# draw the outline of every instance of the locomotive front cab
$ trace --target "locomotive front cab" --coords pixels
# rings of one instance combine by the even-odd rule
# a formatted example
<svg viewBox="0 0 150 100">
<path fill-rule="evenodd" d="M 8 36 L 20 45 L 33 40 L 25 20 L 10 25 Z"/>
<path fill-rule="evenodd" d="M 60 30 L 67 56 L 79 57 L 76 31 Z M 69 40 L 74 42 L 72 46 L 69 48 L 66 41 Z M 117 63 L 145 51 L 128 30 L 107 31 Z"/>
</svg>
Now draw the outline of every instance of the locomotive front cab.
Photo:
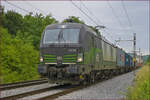
<svg viewBox="0 0 150 100">
<path fill-rule="evenodd" d="M 79 27 L 72 27 L 65 25 L 56 25 L 58 26 L 49 27 L 45 29 L 42 35 L 42 37 L 40 47 L 40 64 L 39 64 L 37 69 L 39 74 L 42 76 L 48 77 L 51 82 L 55 83 L 59 83 L 64 81 L 65 80 L 69 80 L 69 81 L 80 78 L 78 77 L 80 73 L 80 67 L 84 61 L 83 49 L 81 43 L 81 28 Z"/>
</svg>

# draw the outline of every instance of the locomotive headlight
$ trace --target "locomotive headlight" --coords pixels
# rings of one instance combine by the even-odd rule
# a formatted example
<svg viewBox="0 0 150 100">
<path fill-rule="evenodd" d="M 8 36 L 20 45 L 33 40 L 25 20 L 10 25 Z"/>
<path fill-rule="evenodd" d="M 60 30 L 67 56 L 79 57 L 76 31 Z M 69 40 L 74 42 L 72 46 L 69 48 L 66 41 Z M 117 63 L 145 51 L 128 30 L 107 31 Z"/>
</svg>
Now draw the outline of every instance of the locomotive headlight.
<svg viewBox="0 0 150 100">
<path fill-rule="evenodd" d="M 81 52 L 79 55 L 78 53 L 77 62 L 82 62 L 83 60 L 83 54 Z"/>
<path fill-rule="evenodd" d="M 40 57 L 40 62 L 43 62 L 43 57 Z"/>
</svg>

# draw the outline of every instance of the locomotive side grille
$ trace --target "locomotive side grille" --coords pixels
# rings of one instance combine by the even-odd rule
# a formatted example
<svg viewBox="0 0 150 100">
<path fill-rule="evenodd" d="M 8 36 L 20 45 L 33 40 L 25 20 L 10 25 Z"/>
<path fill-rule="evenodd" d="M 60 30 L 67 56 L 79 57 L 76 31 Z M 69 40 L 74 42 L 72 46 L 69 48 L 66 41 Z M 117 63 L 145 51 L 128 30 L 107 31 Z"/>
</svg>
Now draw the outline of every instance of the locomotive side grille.
<svg viewBox="0 0 150 100">
<path fill-rule="evenodd" d="M 56 55 L 44 55 L 44 61 L 47 62 L 57 62 L 57 60 Z"/>
<path fill-rule="evenodd" d="M 75 63 L 77 60 L 77 55 L 76 54 L 72 54 L 70 55 L 64 55 L 63 58 L 62 62 L 67 63 Z"/>
</svg>

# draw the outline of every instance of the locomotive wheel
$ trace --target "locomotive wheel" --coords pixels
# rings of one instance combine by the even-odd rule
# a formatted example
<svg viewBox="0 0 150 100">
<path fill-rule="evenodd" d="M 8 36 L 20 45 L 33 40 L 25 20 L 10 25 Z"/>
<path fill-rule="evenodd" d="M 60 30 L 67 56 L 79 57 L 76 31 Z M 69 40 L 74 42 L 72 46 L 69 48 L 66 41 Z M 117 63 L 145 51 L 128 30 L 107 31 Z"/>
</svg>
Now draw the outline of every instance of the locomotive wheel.
<svg viewBox="0 0 150 100">
<path fill-rule="evenodd" d="M 104 71 L 101 71 L 100 79 L 105 79 L 105 76 Z"/>
<path fill-rule="evenodd" d="M 120 74 L 120 70 L 118 69 L 117 68 L 115 74 L 118 75 Z"/>
<path fill-rule="evenodd" d="M 80 85 L 83 85 L 84 86 L 88 85 L 88 80 L 89 82 L 87 75 L 83 75 L 83 80 L 80 81 Z"/>
<path fill-rule="evenodd" d="M 85 79 L 82 84 L 83 84 L 83 86 L 89 85 L 88 84 L 88 83 Z"/>
<path fill-rule="evenodd" d="M 94 83 L 95 81 L 95 74 L 96 73 L 92 72 L 90 74 L 90 83 Z"/>
</svg>

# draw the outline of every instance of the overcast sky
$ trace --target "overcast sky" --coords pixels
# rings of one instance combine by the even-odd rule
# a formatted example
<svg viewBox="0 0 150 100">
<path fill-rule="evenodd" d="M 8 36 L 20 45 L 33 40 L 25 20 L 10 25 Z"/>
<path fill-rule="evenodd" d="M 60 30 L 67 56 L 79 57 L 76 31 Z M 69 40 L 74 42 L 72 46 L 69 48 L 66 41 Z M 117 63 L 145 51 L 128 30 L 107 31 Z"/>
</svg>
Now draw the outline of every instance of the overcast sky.
<svg viewBox="0 0 150 100">
<path fill-rule="evenodd" d="M 141 48 L 143 54 L 148 54 L 149 52 L 149 23 L 149 1 L 120 1 L 73 1 L 73 3 L 70 1 L 29 1 L 23 0 L 25 1 L 10 1 L 6 2 L 2 1 L 2 5 L 5 7 L 5 11 L 9 10 L 13 10 L 22 14 L 22 15 L 26 15 L 28 13 L 27 12 L 23 10 L 18 8 L 19 7 L 24 9 L 30 12 L 37 13 L 41 13 L 45 16 L 49 14 L 50 14 L 59 21 L 61 22 L 61 21 L 69 16 L 75 16 L 80 17 L 80 19 L 84 21 L 86 24 L 94 26 L 98 25 L 102 25 L 106 26 L 106 29 L 101 30 L 102 35 L 106 37 L 110 42 L 115 43 L 115 39 L 116 41 L 119 37 L 123 40 L 126 40 L 133 39 L 133 32 L 135 32 L 137 37 L 137 43 L 136 47 L 137 49 Z M 133 51 L 133 43 L 131 42 L 121 42 L 117 44 L 117 45 L 122 48 L 126 51 L 129 52 Z M 74 2 L 82 11 L 83 11 L 95 21 L 95 23 L 89 19 L 86 15 L 73 5 Z"/>
</svg>

